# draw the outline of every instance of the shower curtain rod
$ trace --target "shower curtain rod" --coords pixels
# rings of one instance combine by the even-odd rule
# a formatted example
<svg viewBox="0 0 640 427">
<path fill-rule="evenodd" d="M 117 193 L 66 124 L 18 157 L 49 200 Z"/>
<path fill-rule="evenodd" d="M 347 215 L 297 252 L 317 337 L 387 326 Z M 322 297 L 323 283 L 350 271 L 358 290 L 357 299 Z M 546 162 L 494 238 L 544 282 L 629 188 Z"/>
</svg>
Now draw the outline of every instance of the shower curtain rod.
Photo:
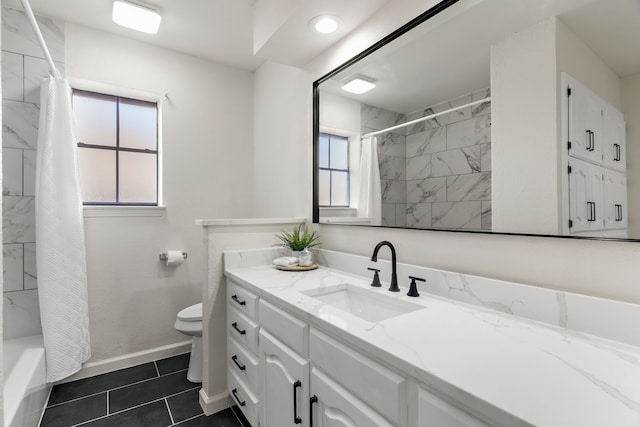
<svg viewBox="0 0 640 427">
<path fill-rule="evenodd" d="M 491 101 L 491 97 L 486 97 L 486 98 L 456 107 L 440 112 L 436 113 L 423 117 L 401 124 L 397 125 L 381 130 L 369 133 L 362 136 L 363 139 L 381 134 L 387 132 L 398 129 L 418 123 L 452 112 L 468 107 L 479 104 L 484 102 Z"/>
<path fill-rule="evenodd" d="M 35 33 L 39 43 L 43 51 L 46 60 L 49 66 L 50 72 L 55 78 L 60 78 L 61 76 L 53 61 L 52 57 L 44 39 L 40 29 L 38 25 L 30 4 L 28 0 L 20 0 L 23 6 L 26 15 Z"/>
</svg>

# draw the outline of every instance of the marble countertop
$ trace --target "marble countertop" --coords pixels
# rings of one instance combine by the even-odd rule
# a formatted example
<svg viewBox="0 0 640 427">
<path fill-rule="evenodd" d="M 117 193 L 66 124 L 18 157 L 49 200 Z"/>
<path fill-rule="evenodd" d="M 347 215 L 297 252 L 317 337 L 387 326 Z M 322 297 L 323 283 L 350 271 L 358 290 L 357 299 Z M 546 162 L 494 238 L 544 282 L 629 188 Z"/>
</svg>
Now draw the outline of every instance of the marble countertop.
<svg viewBox="0 0 640 427">
<path fill-rule="evenodd" d="M 370 279 L 323 267 L 309 272 L 285 272 L 269 266 L 227 269 L 226 275 L 269 301 L 286 309 L 316 326 L 351 343 L 365 353 L 380 359 L 437 390 L 452 397 L 477 414 L 483 414 L 508 425 L 565 426 L 640 426 L 640 349 L 567 329 L 424 293 L 418 299 L 406 296 L 406 289 L 399 293 L 387 292 L 386 287 L 370 288 Z M 305 295 L 302 291 L 337 285 L 345 283 L 424 306 L 424 308 L 379 322 L 371 323 Z"/>
</svg>

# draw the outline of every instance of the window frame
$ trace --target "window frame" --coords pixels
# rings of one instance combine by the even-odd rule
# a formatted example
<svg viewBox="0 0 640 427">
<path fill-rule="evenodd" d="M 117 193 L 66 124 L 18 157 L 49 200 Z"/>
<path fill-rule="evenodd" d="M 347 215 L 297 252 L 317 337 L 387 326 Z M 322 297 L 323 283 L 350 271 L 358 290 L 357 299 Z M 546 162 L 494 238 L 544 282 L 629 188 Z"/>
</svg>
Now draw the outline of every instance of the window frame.
<svg viewBox="0 0 640 427">
<path fill-rule="evenodd" d="M 167 96 L 139 90 L 122 88 L 102 83 L 78 79 L 70 79 L 71 94 L 78 92 L 86 92 L 116 97 L 117 101 L 116 134 L 116 146 L 106 146 L 82 143 L 77 141 L 78 148 L 104 149 L 112 151 L 133 152 L 153 154 L 156 156 L 156 203 L 134 202 L 82 202 L 84 208 L 94 210 L 102 208 L 107 209 L 111 212 L 120 207 L 127 210 L 138 207 L 142 209 L 164 209 L 163 196 L 163 178 L 162 121 L 162 101 Z M 148 102 L 156 105 L 156 150 L 128 148 L 119 146 L 119 104 L 121 97 L 137 101 Z M 119 200 L 119 156 L 116 155 L 116 200 Z"/>
<path fill-rule="evenodd" d="M 328 149 L 328 162 L 330 167 L 331 151 L 331 137 L 335 137 L 343 139 L 347 142 L 346 156 L 347 155 L 346 161 L 347 165 L 347 169 L 342 169 L 327 167 L 321 167 L 318 163 L 318 173 L 323 170 L 329 172 L 329 205 L 322 205 L 318 203 L 319 208 L 349 208 L 351 205 L 351 183 L 350 154 L 351 142 L 349 137 L 342 135 L 326 131 L 320 131 L 319 138 L 326 134 L 329 138 Z M 331 204 L 332 199 L 333 185 L 332 178 L 333 176 L 332 171 L 341 172 L 347 172 L 347 205 L 342 204 L 338 205 Z"/>
</svg>

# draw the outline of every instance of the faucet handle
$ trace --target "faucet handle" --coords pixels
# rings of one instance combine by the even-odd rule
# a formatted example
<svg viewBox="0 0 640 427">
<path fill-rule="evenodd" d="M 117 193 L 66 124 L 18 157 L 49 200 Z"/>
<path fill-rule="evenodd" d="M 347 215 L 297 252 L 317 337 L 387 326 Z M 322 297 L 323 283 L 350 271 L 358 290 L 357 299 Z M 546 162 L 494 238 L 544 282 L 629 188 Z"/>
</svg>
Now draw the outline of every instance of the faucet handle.
<svg viewBox="0 0 640 427">
<path fill-rule="evenodd" d="M 372 282 L 370 286 L 375 287 L 381 287 L 381 283 L 379 278 L 379 274 L 380 270 L 379 269 L 371 268 L 369 266 L 368 270 L 374 272 L 374 276 Z"/>
<path fill-rule="evenodd" d="M 418 291 L 417 290 L 417 286 L 416 281 L 426 282 L 426 279 L 421 278 L 412 276 L 409 276 L 409 279 L 411 279 L 410 287 L 409 292 L 406 294 L 411 297 L 418 297 L 419 295 Z"/>
</svg>

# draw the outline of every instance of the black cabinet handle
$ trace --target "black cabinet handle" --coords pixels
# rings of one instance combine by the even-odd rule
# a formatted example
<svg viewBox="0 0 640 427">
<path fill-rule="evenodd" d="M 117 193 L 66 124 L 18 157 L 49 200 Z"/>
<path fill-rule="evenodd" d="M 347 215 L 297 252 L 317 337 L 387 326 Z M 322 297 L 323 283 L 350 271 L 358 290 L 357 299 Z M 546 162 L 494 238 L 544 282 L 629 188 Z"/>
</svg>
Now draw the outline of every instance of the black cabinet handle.
<svg viewBox="0 0 640 427">
<path fill-rule="evenodd" d="M 620 161 L 621 159 L 621 146 L 618 144 L 614 144 L 614 161 Z"/>
<path fill-rule="evenodd" d="M 237 355 L 233 355 L 231 359 L 233 359 L 232 360 L 240 370 L 245 370 L 246 368 L 246 366 L 239 363 L 237 359 Z"/>
<path fill-rule="evenodd" d="M 595 202 L 587 202 L 587 206 L 589 210 L 589 215 L 587 221 L 592 222 L 596 220 L 595 215 L 596 217 L 595 208 Z"/>
<path fill-rule="evenodd" d="M 234 388 L 232 391 L 233 396 L 238 403 L 241 407 L 246 405 L 246 403 L 245 401 L 241 401 L 237 394 L 237 388 Z"/>
<path fill-rule="evenodd" d="M 587 138 L 586 150 L 589 151 L 593 151 L 594 149 L 594 133 L 590 130 L 586 130 Z"/>
<path fill-rule="evenodd" d="M 300 380 L 296 380 L 293 384 L 293 395 L 294 423 L 296 424 L 300 424 L 302 423 L 302 419 L 297 414 L 297 394 L 296 392 L 298 387 L 301 387 L 302 385 Z"/>
<path fill-rule="evenodd" d="M 622 205 L 618 204 L 615 204 L 616 214 L 616 221 L 621 221 L 623 220 Z"/>
<path fill-rule="evenodd" d="M 238 304 L 242 306 L 246 305 L 246 301 L 240 300 L 237 295 L 234 294 L 231 298 Z"/>
<path fill-rule="evenodd" d="M 232 326 L 236 331 L 242 335 L 244 335 L 246 334 L 246 330 L 242 330 L 238 328 L 238 326 L 237 322 L 233 322 L 232 325 Z"/>
<path fill-rule="evenodd" d="M 318 399 L 316 395 L 313 395 L 310 399 L 310 414 L 309 427 L 313 427 L 313 404 L 317 403 L 318 401 Z"/>
</svg>

